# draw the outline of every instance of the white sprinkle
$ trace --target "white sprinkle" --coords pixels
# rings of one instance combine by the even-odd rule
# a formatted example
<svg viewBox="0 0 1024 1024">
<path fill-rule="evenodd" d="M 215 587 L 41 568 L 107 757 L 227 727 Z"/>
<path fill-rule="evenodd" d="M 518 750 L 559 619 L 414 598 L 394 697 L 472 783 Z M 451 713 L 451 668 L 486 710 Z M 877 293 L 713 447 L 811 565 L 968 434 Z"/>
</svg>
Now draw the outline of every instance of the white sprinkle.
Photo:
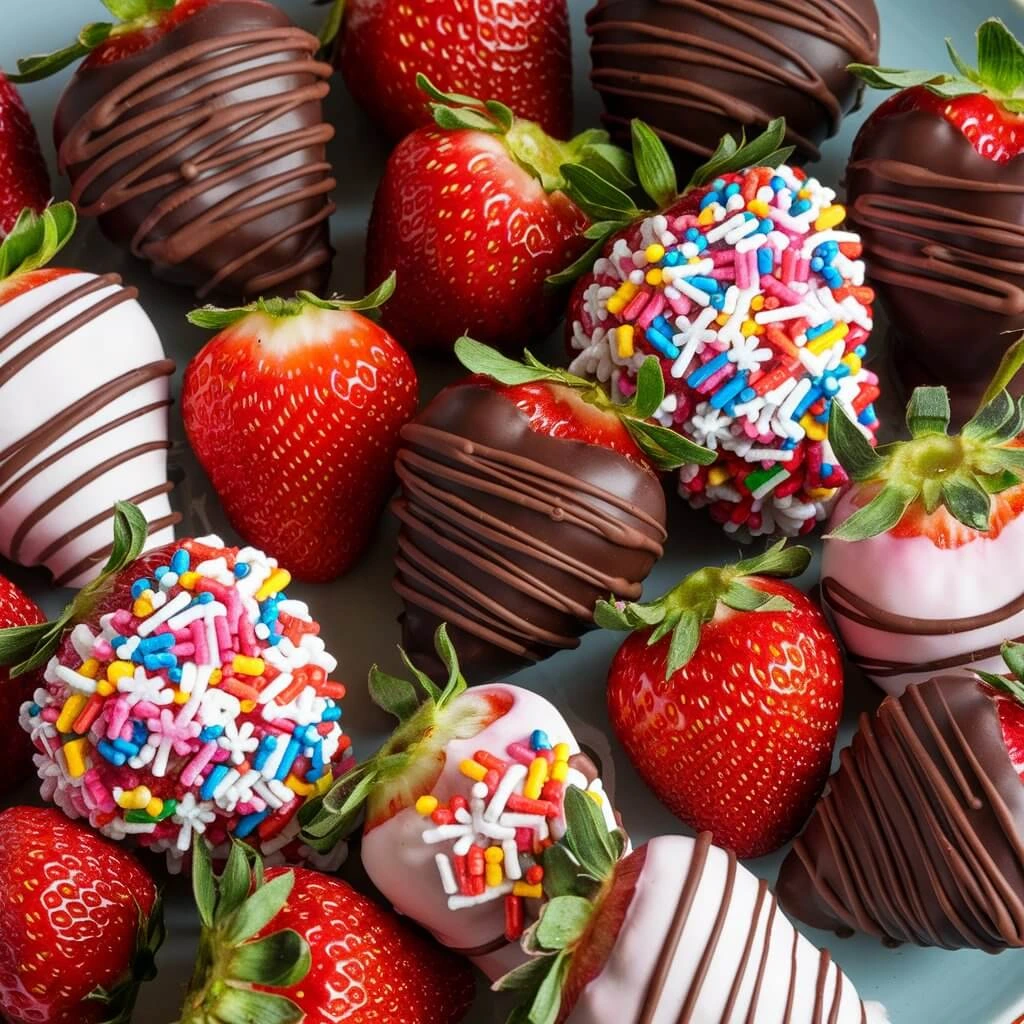
<svg viewBox="0 0 1024 1024">
<path fill-rule="evenodd" d="M 192 597 L 187 591 L 183 591 L 141 622 L 136 631 L 141 638 L 153 633 L 157 627 L 183 610 L 190 604 Z"/>
<path fill-rule="evenodd" d="M 458 893 L 458 885 L 456 881 L 451 863 L 448 857 L 444 853 L 439 853 L 435 856 L 435 860 L 441 880 L 442 886 L 446 894 L 451 895 Z"/>
<path fill-rule="evenodd" d="M 448 903 L 449 909 L 454 911 L 476 906 L 499 899 L 511 893 L 513 889 L 513 882 L 506 881 L 497 886 L 487 888 L 483 894 L 476 896 L 453 895 L 449 896 Z"/>
<path fill-rule="evenodd" d="M 514 881 L 519 880 L 522 876 L 522 872 L 519 858 L 517 845 L 514 839 L 506 840 L 502 843 L 504 873 L 508 879 Z"/>
<path fill-rule="evenodd" d="M 526 778 L 528 771 L 527 766 L 514 762 L 506 771 L 484 813 L 483 817 L 485 822 L 494 822 L 498 820 L 506 805 L 508 798 L 520 783 Z"/>
</svg>

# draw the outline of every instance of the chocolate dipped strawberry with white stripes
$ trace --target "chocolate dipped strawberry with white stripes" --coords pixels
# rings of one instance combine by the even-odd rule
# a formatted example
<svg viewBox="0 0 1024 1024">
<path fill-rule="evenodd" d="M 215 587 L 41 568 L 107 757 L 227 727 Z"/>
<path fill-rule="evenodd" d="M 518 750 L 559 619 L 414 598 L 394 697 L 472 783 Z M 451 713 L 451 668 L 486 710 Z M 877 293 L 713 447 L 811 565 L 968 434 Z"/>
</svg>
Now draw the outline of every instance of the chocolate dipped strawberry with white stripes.
<svg viewBox="0 0 1024 1024">
<path fill-rule="evenodd" d="M 149 525 L 148 548 L 170 542 L 179 516 L 171 511 L 167 475 L 169 380 L 175 364 L 166 357 L 158 334 L 137 299 L 137 289 L 123 285 L 119 276 L 47 266 L 75 232 L 76 214 L 71 203 L 57 203 L 38 215 L 27 209 L 0 247 L 0 440 L 0 555 L 25 566 L 45 565 L 57 586 L 81 586 L 90 579 L 110 551 L 113 510 L 117 500 L 129 500 L 139 506 Z"/>
</svg>

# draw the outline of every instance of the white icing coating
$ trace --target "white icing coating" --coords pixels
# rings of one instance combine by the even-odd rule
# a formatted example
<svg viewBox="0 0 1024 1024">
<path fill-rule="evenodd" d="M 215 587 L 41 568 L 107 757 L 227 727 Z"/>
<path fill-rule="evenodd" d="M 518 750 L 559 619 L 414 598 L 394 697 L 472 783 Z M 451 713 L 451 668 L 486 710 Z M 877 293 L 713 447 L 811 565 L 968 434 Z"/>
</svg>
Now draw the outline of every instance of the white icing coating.
<svg viewBox="0 0 1024 1024">
<path fill-rule="evenodd" d="M 770 892 L 765 892 L 757 915 L 754 939 L 731 1012 L 724 1014 L 741 966 L 759 896 L 758 878 L 737 863 L 731 898 L 715 949 L 686 1024 L 746 1024 L 771 920 L 767 956 L 753 1020 L 761 1024 L 818 1024 L 835 1019 L 836 1024 L 862 1024 L 861 1003 L 851 982 L 843 976 L 840 984 L 835 963 L 829 963 L 824 979 L 822 1013 L 815 1017 L 815 999 L 822 954 L 795 930 L 778 909 L 770 916 L 773 901 Z M 646 995 L 683 892 L 696 845 L 692 837 L 670 836 L 651 839 L 634 896 L 610 955 L 601 973 L 584 989 L 568 1019 L 568 1024 L 635 1024 L 641 1019 Z M 680 1014 L 719 914 L 726 885 L 729 857 L 725 851 L 711 847 L 671 964 L 671 969 L 649 1024 L 681 1024 Z M 886 1024 L 888 1016 L 878 1003 L 866 1003 L 867 1024 Z M 837 982 L 840 986 L 838 1016 L 831 1017 Z M 785 1013 L 795 966 L 790 1014 Z"/>
<path fill-rule="evenodd" d="M 422 833 L 434 825 L 410 807 L 368 832 L 362 837 L 363 864 L 371 880 L 396 909 L 428 928 L 442 944 L 455 949 L 471 949 L 493 941 L 504 934 L 504 905 L 501 899 L 474 907 L 450 911 L 434 859 L 440 848 L 423 842 Z M 481 696 L 491 693 L 505 693 L 514 700 L 509 711 L 472 738 L 451 740 L 447 748 L 445 766 L 432 792 L 444 804 L 454 795 L 468 795 L 469 780 L 459 770 L 460 763 L 482 749 L 505 759 L 508 745 L 523 742 L 536 728 L 547 732 L 552 746 L 565 741 L 573 754 L 579 753 L 579 746 L 566 721 L 548 700 L 532 692 L 506 683 L 474 687 L 467 696 Z M 526 959 L 517 943 L 494 953 L 474 958 L 474 962 L 492 979 L 499 977 Z"/>
<path fill-rule="evenodd" d="M 987 613 L 1006 605 L 1024 593 L 1024 516 L 1009 523 L 993 540 L 979 534 L 977 538 L 956 548 L 941 548 L 925 537 L 897 538 L 888 533 L 853 543 L 826 539 L 823 544 L 822 579 L 833 578 L 850 591 L 879 608 L 904 616 L 929 619 L 954 619 Z M 932 636 L 910 635 L 872 628 L 855 622 L 830 603 L 834 622 L 847 648 L 859 656 L 918 664 L 978 651 L 1024 635 L 1024 610 L 994 624 L 965 632 Z M 886 676 L 871 676 L 889 694 L 900 695 L 910 683 L 924 681 L 937 673 L 933 670 Z M 840 500 L 830 525 L 834 528 L 851 514 L 854 506 L 849 492 Z M 1005 668 L 999 655 L 976 661 L 966 659 L 962 665 L 998 672 Z"/>
<path fill-rule="evenodd" d="M 69 429 L 15 473 L 13 494 L 10 485 L 0 487 L 0 552 L 11 558 L 13 536 L 24 520 L 65 487 L 101 463 L 138 446 L 151 445 L 153 449 L 114 466 L 76 489 L 74 495 L 46 513 L 24 538 L 16 560 L 28 566 L 40 564 L 40 555 L 78 526 L 110 510 L 116 500 L 133 498 L 166 483 L 166 452 L 168 409 L 169 377 L 162 375 L 133 388 Z M 8 382 L 0 386 L 0 451 L 13 458 L 26 437 L 122 374 L 157 363 L 166 357 L 154 326 L 138 302 L 131 298 L 104 311 L 19 368 Z M 62 307 L 5 348 L 4 338 L 35 314 L 56 303 L 71 292 L 97 280 L 96 275 L 76 272 L 53 279 L 0 305 L 0 370 L 47 333 L 121 290 L 119 285 L 109 284 Z M 111 540 L 110 520 L 104 519 L 91 528 L 59 545 L 44 563 L 57 579 L 85 558 L 107 546 Z M 151 523 L 171 515 L 167 493 L 159 493 L 140 504 Z M 75 443 L 113 421 L 153 405 L 154 409 L 84 443 Z M 154 547 L 173 541 L 172 526 L 152 532 L 147 546 Z M 85 571 L 65 582 L 80 587 L 95 572 Z"/>
</svg>

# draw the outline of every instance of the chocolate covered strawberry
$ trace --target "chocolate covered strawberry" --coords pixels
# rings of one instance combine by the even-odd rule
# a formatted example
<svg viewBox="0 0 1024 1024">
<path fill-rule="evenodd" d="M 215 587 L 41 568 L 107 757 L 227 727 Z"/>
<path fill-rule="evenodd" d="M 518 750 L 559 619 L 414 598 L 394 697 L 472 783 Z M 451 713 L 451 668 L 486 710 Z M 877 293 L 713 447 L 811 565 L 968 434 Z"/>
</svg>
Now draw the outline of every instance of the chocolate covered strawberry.
<svg viewBox="0 0 1024 1024">
<path fill-rule="evenodd" d="M 794 835 L 814 805 L 827 776 L 842 707 L 843 677 L 838 646 L 816 604 L 784 579 L 804 572 L 811 555 L 804 547 L 784 548 L 780 543 L 759 556 L 723 569 L 707 568 L 696 572 L 654 603 L 622 606 L 602 602 L 594 612 L 597 623 L 607 628 L 633 630 L 612 661 L 608 677 L 608 706 L 613 727 L 641 776 L 671 810 L 697 831 L 711 831 L 716 842 L 744 858 L 771 853 Z"/>
<path fill-rule="evenodd" d="M 572 85 L 570 31 L 566 0 L 504 0 L 498 3 L 466 3 L 461 0 L 420 0 L 415 5 L 402 0 L 333 0 L 333 9 L 321 35 L 324 43 L 336 45 L 335 60 L 353 97 L 385 134 L 395 141 L 433 121 L 415 77 L 422 71 L 445 92 L 494 97 L 559 138 L 567 137 L 572 127 Z"/>
<path fill-rule="evenodd" d="M 769 887 L 738 863 L 733 853 L 712 844 L 709 832 L 696 837 L 660 836 L 619 860 L 623 845 L 622 833 L 608 833 L 592 802 L 575 790 L 566 795 L 567 830 L 563 838 L 544 852 L 546 900 L 537 923 L 524 935 L 523 946 L 532 959 L 497 982 L 494 988 L 515 992 L 522 1005 L 510 1020 L 539 1024 L 644 1024 L 655 1021 L 685 1021 L 689 1024 L 719 1024 L 728 1020 L 886 1024 L 888 1018 L 882 1005 L 864 1002 L 826 950 L 819 950 L 797 933 L 781 913 Z"/>
<path fill-rule="evenodd" d="M 873 433 L 879 424 L 872 404 L 879 395 L 878 377 L 864 366 L 873 319 L 859 237 L 841 226 L 846 213 L 833 190 L 785 161 L 792 148 L 780 149 L 786 128 L 780 118 L 750 144 L 724 137 L 715 156 L 695 174 L 681 194 L 665 146 L 642 121 L 632 124 L 637 171 L 655 209 L 639 210 L 628 194 L 591 175 L 573 173 L 570 194 L 602 225 L 594 248 L 556 280 L 579 277 L 567 319 L 568 346 L 574 358 L 569 369 L 607 384 L 615 398 L 626 399 L 634 392 L 638 367 L 652 354 L 662 362 L 666 393 L 655 414 L 658 421 L 717 453 L 711 466 L 684 465 L 679 472 L 679 492 L 694 508 L 706 507 L 727 532 L 742 540 L 761 535 L 795 536 L 809 532 L 826 514 L 844 478 L 825 440 L 829 409 L 837 401 Z"/>
<path fill-rule="evenodd" d="M 221 878 L 214 877 L 207 846 L 199 843 L 193 873 L 194 894 L 203 927 L 199 957 L 179 1024 L 270 1021 L 280 1024 L 394 1024 L 459 1024 L 475 995 L 472 972 L 464 961 L 437 947 L 392 914 L 338 879 L 303 868 L 264 868 L 244 845 L 234 844 Z"/>
<path fill-rule="evenodd" d="M 16 788 L 32 771 L 32 744 L 17 724 L 21 705 L 30 698 L 37 681 L 34 676 L 29 675 L 13 681 L 7 668 L 0 668 L 0 797 Z M 38 625 L 44 622 L 45 617 L 37 605 L 15 585 L 0 575 L 0 629 Z"/>
<path fill-rule="evenodd" d="M 47 167 L 41 152 L 36 132 L 19 92 L 6 75 L 0 70 L 0 239 L 10 232 L 22 211 L 27 207 L 39 214 L 46 207 L 52 195 Z"/>
<path fill-rule="evenodd" d="M 852 220 L 862 234 L 872 280 L 893 324 L 896 364 L 906 385 L 946 385 L 950 390 L 955 422 L 968 419 L 1009 341 L 1004 334 L 1024 328 L 1024 46 L 998 18 L 989 18 L 977 30 L 977 66 L 971 67 L 946 40 L 955 71 L 944 73 L 854 65 L 850 68 L 874 88 L 899 90 L 870 116 L 855 141 L 846 175 Z"/>
<path fill-rule="evenodd" d="M 374 293 L 359 301 L 324 300 L 303 292 L 291 300 L 266 300 L 236 310 L 200 309 L 189 315 L 192 324 L 220 331 L 190 363 L 183 382 L 182 409 L 187 435 L 234 528 L 248 541 L 287 563 L 299 579 L 329 580 L 347 571 L 367 546 L 393 482 L 393 460 L 400 429 L 416 410 L 417 376 L 407 353 L 388 333 L 362 313 L 371 314 L 393 294 L 393 275 Z M 263 467 L 261 486 L 253 488 L 253 467 Z"/>
<path fill-rule="evenodd" d="M 665 499 L 656 471 L 710 460 L 714 455 L 647 419 L 663 399 L 664 381 L 653 357 L 639 371 L 637 392 L 629 403 L 616 405 L 597 384 L 543 365 L 529 354 L 519 363 L 465 337 L 456 342 L 455 353 L 475 375 L 444 390 L 403 430 L 396 465 L 403 492 L 392 506 L 402 525 L 398 546 L 395 587 L 404 601 L 403 640 L 414 660 L 429 669 L 438 669 L 431 645 L 437 625 L 447 621 L 471 678 L 479 681 L 577 646 L 581 634 L 592 626 L 594 602 L 611 594 L 623 600 L 635 600 L 665 541 Z"/>
<path fill-rule="evenodd" d="M 448 676 L 443 689 L 404 659 L 427 698 L 421 703 L 416 685 L 372 669 L 369 684 L 374 702 L 399 718 L 400 726 L 381 750 L 341 779 L 326 796 L 303 811 L 305 842 L 325 852 L 352 829 L 365 806 L 365 819 L 361 847 L 364 867 L 379 890 L 403 914 L 422 924 L 444 945 L 467 956 L 494 978 L 523 960 L 517 939 L 536 913 L 544 871 L 540 861 L 543 850 L 564 831 L 564 796 L 573 787 L 586 792 L 601 806 L 606 829 L 615 827 L 614 813 L 592 759 L 583 754 L 569 726 L 551 702 L 530 691 L 503 683 L 468 688 L 446 630 L 441 626 L 436 636 L 437 654 Z"/>
<path fill-rule="evenodd" d="M 108 238 L 152 265 L 155 274 L 194 288 L 200 298 L 215 293 L 235 300 L 325 287 L 333 258 L 328 229 L 335 183 L 324 148 L 335 132 L 323 119 L 322 102 L 329 90 L 330 65 L 317 61 L 318 39 L 296 26 L 276 5 L 260 0 L 102 0 L 116 21 L 87 24 L 72 44 L 54 53 L 20 60 L 16 81 L 36 81 L 82 59 L 56 107 L 54 129 L 60 167 L 71 181 L 71 198 L 83 216 L 96 217 Z"/>
<path fill-rule="evenodd" d="M 568 142 L 556 141 L 538 125 L 517 116 L 503 103 L 441 93 L 420 75 L 425 102 L 430 102 L 435 124 L 410 134 L 391 155 L 376 195 L 367 238 L 366 269 L 368 287 L 375 287 L 392 271 L 397 269 L 400 288 L 384 312 L 384 325 L 408 347 L 447 349 L 465 332 L 491 345 L 519 350 L 526 341 L 550 332 L 562 313 L 562 298 L 545 286 L 545 278 L 576 258 L 588 244 L 582 235 L 589 221 L 566 193 L 567 167 L 597 162 L 613 173 L 629 159 L 610 146 L 604 132 L 588 131 Z"/>
<path fill-rule="evenodd" d="M 131 855 L 52 810 L 13 806 L 0 814 L 0 985 L 0 1015 L 13 1024 L 129 1024 L 140 984 L 156 976 L 154 957 L 164 935 L 156 884 Z"/>
<path fill-rule="evenodd" d="M 904 943 L 953 949 L 979 949 L 989 953 L 1024 947 L 1024 808 L 1021 801 L 1024 756 L 1024 645 L 1006 643 L 1002 649 L 1009 675 L 944 673 L 885 699 L 874 715 L 863 714 L 850 746 L 840 753 L 840 764 L 808 825 L 783 864 L 778 885 L 779 904 L 790 914 L 813 927 L 845 933 L 863 931 L 890 946 Z"/>
<path fill-rule="evenodd" d="M 853 481 L 836 509 L 823 547 L 822 593 L 850 656 L 881 687 L 894 694 L 939 672 L 970 666 L 996 670 L 1001 641 L 1024 637 L 1024 600 L 1020 583 L 1024 565 L 1024 446 L 1024 401 L 1014 401 L 1005 389 L 1024 360 L 1023 339 L 1012 346 L 979 409 L 957 435 L 949 435 L 950 403 L 944 388 L 916 388 L 906 414 L 911 438 L 873 450 L 859 429 L 838 410 L 833 412 L 829 441 Z"/>
</svg>

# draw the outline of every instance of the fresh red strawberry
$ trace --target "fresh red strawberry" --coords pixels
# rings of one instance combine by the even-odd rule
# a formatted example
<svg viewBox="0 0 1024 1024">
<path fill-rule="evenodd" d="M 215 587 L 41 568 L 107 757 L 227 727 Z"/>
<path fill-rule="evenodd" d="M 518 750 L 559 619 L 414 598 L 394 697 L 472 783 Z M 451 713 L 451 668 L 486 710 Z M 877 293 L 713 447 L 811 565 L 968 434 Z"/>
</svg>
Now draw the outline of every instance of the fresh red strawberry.
<svg viewBox="0 0 1024 1024">
<path fill-rule="evenodd" d="M 0 1011 L 11 1024 L 128 1024 L 140 983 L 155 977 L 154 955 L 164 935 L 155 883 L 132 856 L 83 827 L 69 822 L 57 811 L 15 806 L 0 814 L 0 990 Z"/>
<path fill-rule="evenodd" d="M 89 67 L 111 64 L 144 50 L 204 8 L 220 0 L 145 0 L 140 4 L 134 5 L 145 13 L 130 18 L 130 23 L 119 27 L 118 33 L 109 33 L 107 38 L 89 52 L 82 66 Z M 116 17 L 118 10 L 126 5 L 102 0 Z M 98 37 L 103 31 L 91 26 Z"/>
<path fill-rule="evenodd" d="M 401 427 L 415 413 L 418 380 L 408 355 L 387 332 L 359 312 L 377 309 L 392 293 L 395 281 L 391 277 L 373 294 L 357 302 L 324 301 L 302 292 L 295 300 L 270 300 L 235 310 L 200 309 L 189 317 L 195 325 L 221 330 L 191 362 L 183 379 L 182 412 L 188 437 L 233 526 L 247 540 L 287 565 L 298 578 L 315 581 L 330 580 L 349 569 L 367 545 L 393 481 L 393 460 Z"/>
<path fill-rule="evenodd" d="M 474 3 L 454 0 L 337 0 L 322 37 L 328 43 L 338 34 L 336 61 L 354 98 L 389 137 L 396 141 L 415 129 L 433 122 L 416 82 L 416 72 L 423 72 L 447 92 L 494 97 L 558 138 L 567 137 L 572 126 L 572 84 L 570 32 L 566 0 L 486 0 Z"/>
<path fill-rule="evenodd" d="M 441 94 L 420 75 L 420 85 L 431 98 L 436 124 L 411 133 L 391 155 L 376 194 L 367 240 L 367 284 L 373 287 L 396 269 L 400 283 L 395 297 L 384 312 L 384 325 L 408 346 L 448 349 L 463 332 L 499 347 L 520 349 L 526 341 L 546 334 L 561 316 L 562 302 L 557 293 L 545 287 L 545 279 L 571 262 L 589 245 L 582 235 L 589 221 L 564 191 L 573 175 L 587 172 L 587 164 L 626 158 L 607 143 L 606 133 L 591 130 L 566 143 L 554 140 L 535 123 L 518 118 L 502 103 L 478 104 L 463 97 Z"/>
<path fill-rule="evenodd" d="M 180 1024 L 204 1024 L 208 1021 L 270 1021 L 312 1024 L 456 1024 L 464 1018 L 474 995 L 474 978 L 466 962 L 431 943 L 395 916 L 339 880 L 308 869 L 250 868 L 242 846 L 234 846 L 222 877 L 214 880 L 205 841 L 197 844 L 193 875 L 196 900 L 204 930 L 192 989 L 186 997 Z"/>
<path fill-rule="evenodd" d="M 635 630 L 618 651 L 608 673 L 608 704 L 613 727 L 641 776 L 668 807 L 695 830 L 712 832 L 716 843 L 734 850 L 741 857 L 759 856 L 775 850 L 796 833 L 812 809 L 827 776 L 842 707 L 843 677 L 838 646 L 816 604 L 790 584 L 767 576 L 792 577 L 806 570 L 811 553 L 802 547 L 785 548 L 780 544 L 759 556 L 724 569 L 702 569 L 653 604 L 618 606 L 602 602 L 595 611 L 595 621 L 609 628 Z"/>
<path fill-rule="evenodd" d="M 40 213 L 52 197 L 47 167 L 41 152 L 37 134 L 19 93 L 5 74 L 0 70 L 0 238 L 11 231 L 23 208 L 30 208 Z"/>
<path fill-rule="evenodd" d="M 31 759 L 32 747 L 29 737 L 18 727 L 19 710 L 22 703 L 30 699 L 38 681 L 34 673 L 12 681 L 8 670 L 0 667 L 0 797 L 14 789 L 31 773 L 32 763 Z M 0 629 L 28 626 L 42 623 L 45 617 L 37 605 L 12 583 L 0 575 Z"/>
</svg>

